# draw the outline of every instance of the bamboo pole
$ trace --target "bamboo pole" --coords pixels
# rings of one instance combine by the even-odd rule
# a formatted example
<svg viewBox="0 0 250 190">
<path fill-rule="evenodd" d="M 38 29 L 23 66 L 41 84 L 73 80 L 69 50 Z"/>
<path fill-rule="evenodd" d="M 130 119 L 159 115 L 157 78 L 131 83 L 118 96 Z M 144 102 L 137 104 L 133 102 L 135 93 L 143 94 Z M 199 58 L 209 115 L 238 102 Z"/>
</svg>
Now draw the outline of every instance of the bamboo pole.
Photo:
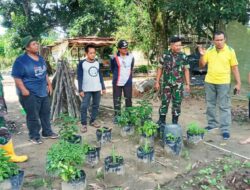
<svg viewBox="0 0 250 190">
<path fill-rule="evenodd" d="M 207 145 L 215 148 L 222 151 L 229 153 L 242 158 L 248 160 L 250 160 L 250 158 L 249 158 L 245 156 L 234 152 L 220 147 L 207 142 L 202 142 Z"/>
</svg>

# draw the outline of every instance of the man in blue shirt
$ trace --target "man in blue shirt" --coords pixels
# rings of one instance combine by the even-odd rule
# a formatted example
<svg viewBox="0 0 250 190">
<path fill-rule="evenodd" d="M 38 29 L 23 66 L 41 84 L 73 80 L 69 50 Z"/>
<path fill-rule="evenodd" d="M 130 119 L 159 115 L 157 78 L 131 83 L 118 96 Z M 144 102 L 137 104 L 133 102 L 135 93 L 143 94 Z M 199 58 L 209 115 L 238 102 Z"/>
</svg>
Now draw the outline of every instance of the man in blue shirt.
<svg viewBox="0 0 250 190">
<path fill-rule="evenodd" d="M 47 74 L 46 64 L 43 58 L 38 55 L 39 45 L 31 36 L 26 36 L 23 40 L 22 44 L 25 51 L 25 53 L 18 57 L 14 63 L 12 70 L 12 75 L 15 81 L 20 102 L 24 109 L 27 115 L 26 118 L 27 126 L 29 131 L 29 135 L 30 141 L 37 145 L 42 143 L 39 133 L 42 127 L 42 138 L 50 138 L 54 139 L 59 136 L 53 132 L 51 128 L 50 119 L 50 107 L 49 94 L 52 95 L 52 86 Z"/>
</svg>

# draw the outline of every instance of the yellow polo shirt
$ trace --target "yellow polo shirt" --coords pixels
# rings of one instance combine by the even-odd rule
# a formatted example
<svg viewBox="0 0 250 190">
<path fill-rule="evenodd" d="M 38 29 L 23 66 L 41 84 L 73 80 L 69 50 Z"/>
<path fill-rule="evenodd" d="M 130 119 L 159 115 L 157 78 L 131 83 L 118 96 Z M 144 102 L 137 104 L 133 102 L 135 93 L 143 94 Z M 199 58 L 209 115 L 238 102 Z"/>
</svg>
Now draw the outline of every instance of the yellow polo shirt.
<svg viewBox="0 0 250 190">
<path fill-rule="evenodd" d="M 208 67 L 207 74 L 205 79 L 205 83 L 206 82 L 214 84 L 229 84 L 231 81 L 231 67 L 239 64 L 236 57 L 235 52 L 232 48 L 225 44 L 224 48 L 222 50 L 218 51 L 216 50 L 215 46 L 211 47 L 208 49 L 203 57 L 203 60 L 207 63 Z"/>
</svg>

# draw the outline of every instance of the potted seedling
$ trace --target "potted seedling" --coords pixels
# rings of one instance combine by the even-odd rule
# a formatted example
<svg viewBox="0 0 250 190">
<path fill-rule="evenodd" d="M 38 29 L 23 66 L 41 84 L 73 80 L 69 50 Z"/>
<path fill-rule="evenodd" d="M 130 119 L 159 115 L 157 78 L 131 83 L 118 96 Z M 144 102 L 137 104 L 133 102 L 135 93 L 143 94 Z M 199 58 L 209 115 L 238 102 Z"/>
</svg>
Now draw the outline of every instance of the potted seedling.
<svg viewBox="0 0 250 190">
<path fill-rule="evenodd" d="M 199 126 L 197 123 L 190 123 L 188 126 L 187 135 L 187 139 L 188 143 L 192 144 L 196 144 L 203 140 L 205 132 L 205 129 L 200 127 Z"/>
<path fill-rule="evenodd" d="M 69 163 L 59 163 L 61 170 L 60 176 L 63 181 L 62 181 L 61 185 L 61 189 L 64 190 L 82 190 L 86 189 L 86 175 L 84 171 L 85 170 L 82 170 L 73 166 Z"/>
<path fill-rule="evenodd" d="M 10 157 L 6 156 L 6 152 L 2 149 L 0 147 L 0 189 L 3 190 L 21 190 L 23 182 L 24 176 L 24 171 L 19 169 L 19 168 L 16 163 L 14 163 L 10 161 Z"/>
<path fill-rule="evenodd" d="M 65 114 L 64 114 L 59 117 L 60 121 L 59 128 L 60 128 L 59 132 L 60 138 L 71 143 L 81 143 L 82 139 L 83 138 L 79 135 L 76 135 L 78 131 L 77 120 L 77 119 L 72 117 Z"/>
<path fill-rule="evenodd" d="M 115 174 L 120 175 L 124 174 L 125 171 L 124 166 L 124 161 L 123 157 L 118 155 L 115 153 L 115 149 L 114 144 L 112 148 L 112 152 L 111 156 L 106 157 L 104 161 L 105 167 L 105 172 L 108 173 L 117 173 Z"/>
<path fill-rule="evenodd" d="M 152 118 L 152 114 L 153 108 L 152 110 L 152 105 L 147 102 L 149 101 L 142 100 L 137 102 L 139 105 L 137 109 L 138 116 L 141 120 L 141 125 L 144 125 L 144 122 L 147 121 L 151 120 Z"/>
<path fill-rule="evenodd" d="M 138 106 L 134 106 L 132 107 L 128 107 L 127 109 L 129 113 L 129 121 L 131 125 L 132 126 L 136 128 L 140 127 L 142 122 L 141 116 L 140 113 L 140 107 Z"/>
<path fill-rule="evenodd" d="M 150 120 L 151 121 L 145 121 L 143 126 L 142 126 L 138 128 L 139 132 L 140 136 L 141 134 L 140 144 L 145 144 L 145 140 L 149 141 L 151 146 L 155 145 L 154 144 L 154 138 L 157 134 L 157 130 L 158 126 L 157 124 Z"/>
<path fill-rule="evenodd" d="M 134 128 L 131 122 L 131 117 L 132 119 L 131 115 L 130 117 L 132 109 L 126 108 L 127 109 L 123 109 L 118 117 L 117 116 L 118 126 L 122 127 L 121 128 L 121 136 L 126 136 L 134 134 Z"/>
<path fill-rule="evenodd" d="M 96 134 L 97 140 L 101 145 L 104 144 L 109 143 L 107 142 L 111 142 L 112 135 L 111 130 L 112 132 L 112 128 L 102 127 L 100 129 L 99 127 L 96 131 Z"/>
<path fill-rule="evenodd" d="M 137 151 L 137 155 L 138 159 L 143 161 L 145 163 L 149 163 L 154 161 L 154 149 L 151 145 L 150 147 L 148 140 L 146 140 L 144 145 L 138 147 Z"/>
<path fill-rule="evenodd" d="M 102 148 L 98 147 L 94 147 L 88 144 L 89 143 L 84 143 L 84 145 L 83 146 L 86 157 L 86 163 L 87 163 L 93 167 L 99 163 L 100 157 L 100 149 Z"/>
<path fill-rule="evenodd" d="M 181 139 L 180 137 L 173 136 L 175 135 L 171 133 L 167 133 L 164 138 L 163 141 L 164 145 L 164 149 L 168 152 L 166 153 L 170 153 L 174 155 L 179 155 L 182 146 Z"/>
<path fill-rule="evenodd" d="M 82 190 L 86 188 L 86 175 L 84 171 L 81 168 L 83 164 L 85 159 L 84 148 L 79 144 L 73 144 L 66 141 L 61 141 L 57 143 L 52 145 L 47 154 L 47 160 L 46 171 L 47 171 L 49 175 L 57 176 L 61 178 L 63 182 L 61 183 L 62 187 L 62 190 Z"/>
</svg>

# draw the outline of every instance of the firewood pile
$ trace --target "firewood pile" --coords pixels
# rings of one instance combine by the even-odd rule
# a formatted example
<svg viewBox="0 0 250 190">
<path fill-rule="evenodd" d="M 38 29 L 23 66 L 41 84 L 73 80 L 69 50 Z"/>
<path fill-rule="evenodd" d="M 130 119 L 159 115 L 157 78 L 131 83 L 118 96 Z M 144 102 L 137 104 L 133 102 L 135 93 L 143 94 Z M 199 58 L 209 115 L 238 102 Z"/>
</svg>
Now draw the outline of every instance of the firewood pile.
<svg viewBox="0 0 250 190">
<path fill-rule="evenodd" d="M 69 64 L 68 64 L 67 60 L 60 60 L 59 62 L 58 60 L 56 72 L 52 83 L 53 85 L 53 94 L 51 106 L 51 117 L 53 121 L 62 113 L 69 113 L 67 114 L 73 117 L 80 117 L 80 100 L 76 93 L 76 88 L 74 82 L 74 78 L 71 73 L 70 70 Z"/>
</svg>

